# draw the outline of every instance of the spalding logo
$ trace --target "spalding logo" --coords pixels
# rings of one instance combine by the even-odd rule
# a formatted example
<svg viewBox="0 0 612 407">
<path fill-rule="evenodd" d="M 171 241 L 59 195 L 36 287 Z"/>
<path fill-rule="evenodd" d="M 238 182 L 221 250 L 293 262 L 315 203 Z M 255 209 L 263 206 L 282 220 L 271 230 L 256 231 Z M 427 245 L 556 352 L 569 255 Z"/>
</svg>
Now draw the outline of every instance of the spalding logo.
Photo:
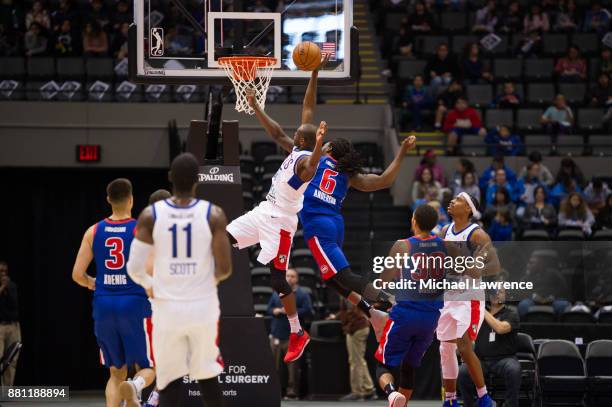
<svg viewBox="0 0 612 407">
<path fill-rule="evenodd" d="M 212 167 L 209 171 L 209 173 L 213 175 L 218 173 L 219 171 L 219 167 Z"/>
</svg>

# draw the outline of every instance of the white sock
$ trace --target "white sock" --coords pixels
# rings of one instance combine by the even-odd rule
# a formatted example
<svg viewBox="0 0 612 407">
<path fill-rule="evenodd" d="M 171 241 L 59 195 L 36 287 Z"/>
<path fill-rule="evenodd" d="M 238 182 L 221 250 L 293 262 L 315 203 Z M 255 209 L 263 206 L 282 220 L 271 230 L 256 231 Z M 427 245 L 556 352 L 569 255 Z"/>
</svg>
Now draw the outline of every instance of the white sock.
<svg viewBox="0 0 612 407">
<path fill-rule="evenodd" d="M 478 388 L 477 391 L 478 398 L 482 398 L 483 396 L 487 394 L 487 390 L 486 385 L 481 388 Z"/>
<path fill-rule="evenodd" d="M 148 399 L 147 404 L 149 404 L 155 407 L 158 406 L 159 402 L 159 396 L 158 392 L 154 390 L 155 391 L 152 391 Z"/>
<path fill-rule="evenodd" d="M 457 398 L 456 392 L 445 392 L 445 400 L 453 400 Z"/>
<path fill-rule="evenodd" d="M 145 382 L 144 378 L 140 376 L 137 376 L 133 378 L 132 382 L 134 385 L 138 393 L 140 393 L 145 386 Z"/>
<path fill-rule="evenodd" d="M 296 314 L 292 316 L 287 316 L 290 326 L 290 332 L 293 333 L 298 333 L 301 329 L 299 318 L 297 314 Z"/>
</svg>

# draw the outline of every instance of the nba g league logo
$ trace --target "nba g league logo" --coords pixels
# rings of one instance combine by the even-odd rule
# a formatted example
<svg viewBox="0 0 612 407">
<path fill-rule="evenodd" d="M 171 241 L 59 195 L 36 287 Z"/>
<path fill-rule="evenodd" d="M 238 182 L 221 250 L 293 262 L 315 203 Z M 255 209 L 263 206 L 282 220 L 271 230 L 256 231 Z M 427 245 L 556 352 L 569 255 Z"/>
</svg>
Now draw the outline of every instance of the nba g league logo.
<svg viewBox="0 0 612 407">
<path fill-rule="evenodd" d="M 157 27 L 153 27 L 155 28 L 151 28 L 150 45 L 150 55 L 156 57 L 160 57 L 164 55 L 164 35 L 163 28 Z"/>
</svg>

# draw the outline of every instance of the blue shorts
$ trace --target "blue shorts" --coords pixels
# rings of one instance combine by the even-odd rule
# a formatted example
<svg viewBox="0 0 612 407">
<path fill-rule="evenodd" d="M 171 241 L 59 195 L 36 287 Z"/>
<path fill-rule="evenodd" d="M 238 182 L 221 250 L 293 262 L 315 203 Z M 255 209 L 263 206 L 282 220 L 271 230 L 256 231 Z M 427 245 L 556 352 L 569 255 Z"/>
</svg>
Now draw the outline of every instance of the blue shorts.
<svg viewBox="0 0 612 407">
<path fill-rule="evenodd" d="M 389 366 L 399 366 L 405 360 L 410 366 L 415 367 L 420 366 L 422 358 L 434 339 L 435 331 L 440 314 L 439 310 L 431 311 L 420 311 L 395 305 L 392 310 L 388 321 L 381 336 L 379 346 L 375 354 L 375 358 L 380 362 Z"/>
<path fill-rule="evenodd" d="M 155 367 L 151 340 L 152 336 L 151 307 L 147 297 L 136 295 L 121 295 L 105 296 L 101 295 L 94 298 L 93 305 L 94 330 L 100 350 L 100 361 L 106 367 L 113 367 L 120 368 L 125 365 L 130 366 L 137 364 L 141 368 Z"/>
<path fill-rule="evenodd" d="M 306 216 L 302 215 L 301 218 L 303 226 L 304 237 L 319 267 L 323 280 L 327 280 L 335 275 L 342 269 L 349 267 L 349 264 L 342 250 L 342 246 L 344 237 L 344 221 L 342 215 L 310 215 Z"/>
</svg>

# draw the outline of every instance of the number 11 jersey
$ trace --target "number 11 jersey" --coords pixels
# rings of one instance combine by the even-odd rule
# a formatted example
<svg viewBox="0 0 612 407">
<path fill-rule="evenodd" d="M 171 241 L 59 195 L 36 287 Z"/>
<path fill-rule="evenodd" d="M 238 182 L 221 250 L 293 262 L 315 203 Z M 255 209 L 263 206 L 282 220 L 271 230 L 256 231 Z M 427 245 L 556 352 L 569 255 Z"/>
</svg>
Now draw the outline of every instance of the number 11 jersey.
<svg viewBox="0 0 612 407">
<path fill-rule="evenodd" d="M 153 290 L 154 298 L 160 300 L 191 301 L 217 298 L 217 289 L 214 275 L 215 267 L 211 244 L 212 236 L 209 221 L 212 204 L 207 201 L 194 199 L 186 206 L 177 206 L 172 200 L 159 201 L 152 205 L 154 220 L 153 236 L 154 244 L 154 259 Z"/>
</svg>

